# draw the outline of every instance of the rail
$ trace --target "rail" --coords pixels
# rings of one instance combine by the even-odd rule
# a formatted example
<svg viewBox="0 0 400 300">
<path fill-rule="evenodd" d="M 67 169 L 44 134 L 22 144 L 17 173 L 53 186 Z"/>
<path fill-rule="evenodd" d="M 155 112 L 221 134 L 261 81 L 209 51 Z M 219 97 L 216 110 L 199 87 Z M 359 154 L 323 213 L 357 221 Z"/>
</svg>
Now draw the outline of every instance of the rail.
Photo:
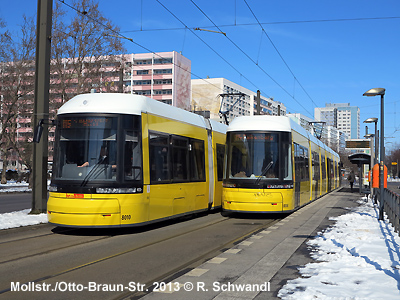
<svg viewBox="0 0 400 300">
<path fill-rule="evenodd" d="M 400 236 L 400 195 L 386 188 L 384 190 L 383 204 L 383 209 L 387 216 L 389 220 L 389 221 L 393 226 L 398 235 Z M 379 189 L 377 189 L 378 191 L 378 200 L 379 198 Z"/>
</svg>

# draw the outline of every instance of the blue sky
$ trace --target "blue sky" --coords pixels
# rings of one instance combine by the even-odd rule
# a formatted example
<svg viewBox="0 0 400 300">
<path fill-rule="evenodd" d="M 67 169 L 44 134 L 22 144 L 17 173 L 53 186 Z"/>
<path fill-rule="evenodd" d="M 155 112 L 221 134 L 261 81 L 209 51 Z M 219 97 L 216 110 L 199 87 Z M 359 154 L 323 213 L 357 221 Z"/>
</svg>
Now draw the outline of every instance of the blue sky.
<svg viewBox="0 0 400 300">
<path fill-rule="evenodd" d="M 256 0 L 174 0 L 119 0 L 107 1 L 101 0 L 99 5 L 104 15 L 120 28 L 123 35 L 132 39 L 138 44 L 155 52 L 176 50 L 191 60 L 193 78 L 224 77 L 251 90 L 259 89 L 264 96 L 272 97 L 286 105 L 288 112 L 300 113 L 313 118 L 314 107 L 323 107 L 327 103 L 348 103 L 361 109 L 361 137 L 365 132 L 364 120 L 370 117 L 380 117 L 380 97 L 362 97 L 368 89 L 376 87 L 386 88 L 385 103 L 385 125 L 386 147 L 391 150 L 400 140 L 400 0 L 372 0 L 286 0 L 278 1 Z M 22 23 L 22 14 L 33 16 L 36 12 L 37 0 L 14 0 L 0 7 L 0 16 L 7 24 L 10 30 L 16 31 L 15 26 Z M 127 40 L 123 40 L 128 53 L 142 53 L 147 51 Z M 193 31 L 197 27 L 213 30 L 213 22 L 227 35 L 202 31 Z M 257 18 L 267 34 L 263 34 Z M 374 132 L 371 124 L 369 132 Z"/>
</svg>

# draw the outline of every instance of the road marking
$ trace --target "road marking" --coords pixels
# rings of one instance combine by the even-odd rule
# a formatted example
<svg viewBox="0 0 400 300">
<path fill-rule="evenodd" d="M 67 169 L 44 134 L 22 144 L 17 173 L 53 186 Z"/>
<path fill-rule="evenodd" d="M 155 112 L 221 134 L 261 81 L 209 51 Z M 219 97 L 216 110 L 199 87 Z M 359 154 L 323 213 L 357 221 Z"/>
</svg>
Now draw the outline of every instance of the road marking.
<svg viewBox="0 0 400 300">
<path fill-rule="evenodd" d="M 230 249 L 224 252 L 225 253 L 232 254 L 236 254 L 240 252 L 242 249 Z"/>
<path fill-rule="evenodd" d="M 208 269 L 203 269 L 198 268 L 194 269 L 185 274 L 185 275 L 189 276 L 198 277 L 204 274 L 210 270 Z"/>
<path fill-rule="evenodd" d="M 239 245 L 245 246 L 249 246 L 254 242 L 245 241 L 241 242 Z"/>
<path fill-rule="evenodd" d="M 254 235 L 249 238 L 257 239 L 260 239 L 264 237 L 265 236 L 259 235 Z"/>
<path fill-rule="evenodd" d="M 228 258 L 215 257 L 213 258 L 212 259 L 208 261 L 208 263 L 219 264 L 220 264 L 226 260 Z"/>
</svg>

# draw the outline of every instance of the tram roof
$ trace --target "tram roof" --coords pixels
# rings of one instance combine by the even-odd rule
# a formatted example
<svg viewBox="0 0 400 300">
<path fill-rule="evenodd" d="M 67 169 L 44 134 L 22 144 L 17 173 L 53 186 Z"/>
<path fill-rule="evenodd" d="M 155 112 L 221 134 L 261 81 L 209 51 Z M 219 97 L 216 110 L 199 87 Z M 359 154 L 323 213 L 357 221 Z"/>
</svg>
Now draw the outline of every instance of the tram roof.
<svg viewBox="0 0 400 300">
<path fill-rule="evenodd" d="M 201 116 L 141 95 L 137 95 L 116 93 L 92 93 L 86 94 L 77 95 L 61 106 L 57 115 L 71 113 L 110 113 L 123 114 L 140 115 L 143 113 L 147 113 L 190 124 L 203 128 L 208 128 L 205 118 Z M 226 126 L 215 121 L 211 121 L 211 125 L 214 131 L 225 133 L 226 131 Z"/>
<path fill-rule="evenodd" d="M 268 131 L 287 132 L 291 132 L 293 130 L 306 137 L 314 143 L 328 152 L 338 157 L 339 157 L 337 153 L 323 143 L 313 135 L 291 119 L 286 116 L 254 115 L 256 116 L 243 116 L 237 117 L 230 123 L 228 127 L 227 132 L 234 131 Z"/>
</svg>

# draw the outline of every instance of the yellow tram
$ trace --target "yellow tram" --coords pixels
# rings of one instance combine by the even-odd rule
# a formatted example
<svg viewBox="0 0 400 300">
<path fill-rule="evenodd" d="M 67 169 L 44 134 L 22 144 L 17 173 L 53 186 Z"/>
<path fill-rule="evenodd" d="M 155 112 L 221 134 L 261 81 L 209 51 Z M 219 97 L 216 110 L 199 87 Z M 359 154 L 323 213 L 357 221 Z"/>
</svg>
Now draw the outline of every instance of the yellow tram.
<svg viewBox="0 0 400 300">
<path fill-rule="evenodd" d="M 243 116 L 233 120 L 227 130 L 227 153 L 223 184 L 223 201 L 222 208 L 224 212 L 248 212 L 265 213 L 291 212 L 331 191 L 339 186 L 340 171 L 339 166 L 340 158 L 336 153 L 288 117 L 284 116 Z"/>
<path fill-rule="evenodd" d="M 47 206 L 49 222 L 55 225 L 78 227 L 108 227 L 135 226 L 221 207 L 223 168 L 226 130 L 227 126 L 203 117 L 143 96 L 124 94 L 85 94 L 74 97 L 60 108 L 57 115 L 52 178 Z"/>
</svg>

